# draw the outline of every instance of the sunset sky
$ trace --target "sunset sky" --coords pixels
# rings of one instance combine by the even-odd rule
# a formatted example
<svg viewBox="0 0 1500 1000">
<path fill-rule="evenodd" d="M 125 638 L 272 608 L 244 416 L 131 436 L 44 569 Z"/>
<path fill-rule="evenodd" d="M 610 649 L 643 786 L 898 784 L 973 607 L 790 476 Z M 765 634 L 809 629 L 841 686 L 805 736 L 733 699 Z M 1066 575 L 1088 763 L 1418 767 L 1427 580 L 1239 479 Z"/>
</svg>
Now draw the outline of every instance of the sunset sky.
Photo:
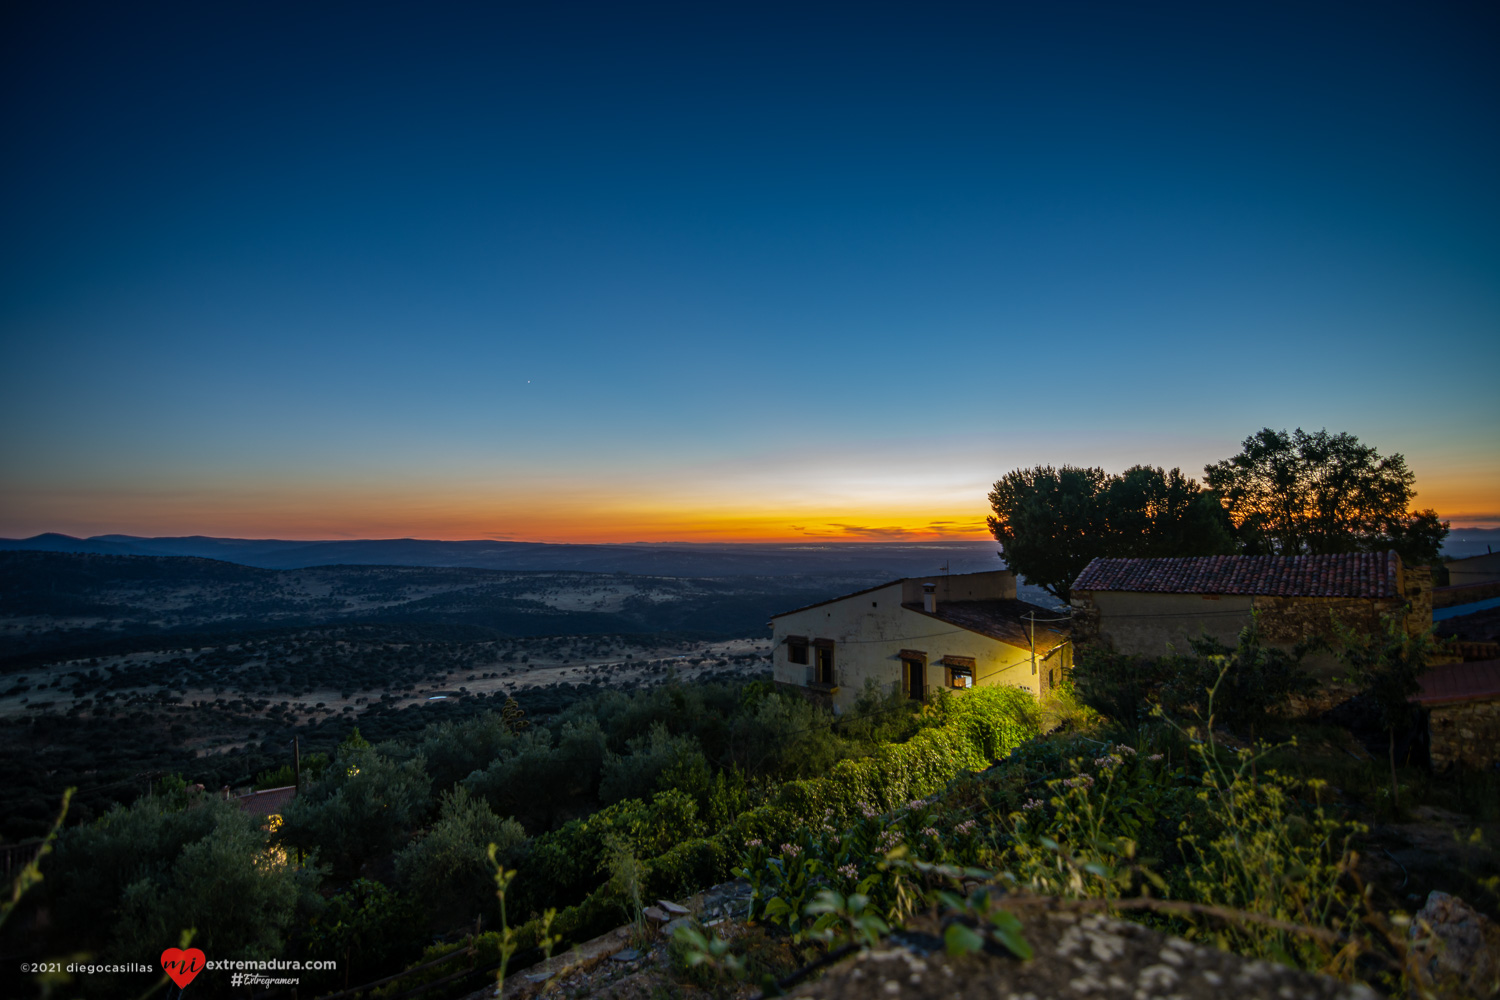
<svg viewBox="0 0 1500 1000">
<path fill-rule="evenodd" d="M 22 1 L 0 13 L 6 152 L 0 167 L 0 533 L 476 538 L 564 541 L 982 538 L 988 486 L 1008 469 L 1041 463 L 1180 466 L 1195 477 L 1260 427 L 1343 430 L 1409 461 L 1422 505 L 1461 525 L 1500 526 L 1500 6 L 1493 4 L 422 4 L 326 3 L 65 4 Z"/>
</svg>

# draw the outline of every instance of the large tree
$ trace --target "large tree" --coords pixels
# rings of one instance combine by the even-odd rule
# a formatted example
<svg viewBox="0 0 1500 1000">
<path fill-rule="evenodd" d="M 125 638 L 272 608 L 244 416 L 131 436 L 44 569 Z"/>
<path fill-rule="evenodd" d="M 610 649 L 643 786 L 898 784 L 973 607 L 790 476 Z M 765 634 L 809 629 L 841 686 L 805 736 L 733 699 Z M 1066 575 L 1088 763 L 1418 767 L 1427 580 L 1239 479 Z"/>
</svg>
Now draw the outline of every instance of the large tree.
<svg viewBox="0 0 1500 1000">
<path fill-rule="evenodd" d="M 1395 549 L 1409 564 L 1435 563 L 1448 528 L 1432 510 L 1410 511 L 1415 477 L 1399 453 L 1386 458 L 1348 433 L 1274 431 L 1267 428 L 1244 440 L 1240 454 L 1205 468 L 1206 483 L 1219 494 L 1237 530 L 1243 551 L 1250 554 L 1316 554 Z"/>
<path fill-rule="evenodd" d="M 1064 601 L 1069 600 L 1071 583 L 1093 558 L 1101 556 L 1177 556 L 1223 554 L 1233 551 L 1233 539 L 1227 517 L 1216 499 L 1176 468 L 1170 471 L 1139 465 L 1113 477 L 1101 469 L 1065 466 L 1015 470 L 996 482 L 988 498 L 995 514 L 987 519 L 992 534 L 1002 545 L 1007 564 L 1031 583 L 1039 585 Z"/>
</svg>

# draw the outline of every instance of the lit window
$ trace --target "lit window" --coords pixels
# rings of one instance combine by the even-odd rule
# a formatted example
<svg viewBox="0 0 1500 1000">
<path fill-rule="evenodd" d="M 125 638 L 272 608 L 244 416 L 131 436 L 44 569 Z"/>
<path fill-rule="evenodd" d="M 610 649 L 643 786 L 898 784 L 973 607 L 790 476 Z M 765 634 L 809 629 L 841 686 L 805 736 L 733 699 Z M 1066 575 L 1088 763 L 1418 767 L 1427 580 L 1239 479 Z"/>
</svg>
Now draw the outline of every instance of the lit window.
<svg viewBox="0 0 1500 1000">
<path fill-rule="evenodd" d="M 967 689 L 974 686 L 975 674 L 975 661 L 972 657 L 950 656 L 945 656 L 943 661 L 948 673 L 948 685 L 953 688 Z"/>
</svg>

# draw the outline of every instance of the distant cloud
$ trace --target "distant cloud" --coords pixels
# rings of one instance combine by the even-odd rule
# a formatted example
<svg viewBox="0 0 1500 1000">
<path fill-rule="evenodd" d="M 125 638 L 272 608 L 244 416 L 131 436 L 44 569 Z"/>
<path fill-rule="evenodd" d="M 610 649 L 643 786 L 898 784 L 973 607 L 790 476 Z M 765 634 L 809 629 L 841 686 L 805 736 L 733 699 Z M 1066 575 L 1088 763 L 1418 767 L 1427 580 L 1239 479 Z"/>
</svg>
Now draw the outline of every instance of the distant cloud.
<svg viewBox="0 0 1500 1000">
<path fill-rule="evenodd" d="M 918 533 L 912 529 L 895 526 L 879 527 L 860 525 L 840 524 L 836 523 L 828 526 L 836 529 L 846 537 L 854 537 L 889 540 L 896 540 L 907 539 Z"/>
</svg>

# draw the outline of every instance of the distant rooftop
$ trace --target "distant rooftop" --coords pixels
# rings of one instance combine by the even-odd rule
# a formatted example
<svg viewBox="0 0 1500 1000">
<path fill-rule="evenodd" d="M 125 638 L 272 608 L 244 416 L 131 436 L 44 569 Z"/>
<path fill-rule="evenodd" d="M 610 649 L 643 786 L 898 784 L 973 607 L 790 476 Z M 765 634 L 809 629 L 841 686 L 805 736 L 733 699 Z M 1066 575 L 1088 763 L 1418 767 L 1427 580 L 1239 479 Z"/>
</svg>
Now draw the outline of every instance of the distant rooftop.
<svg viewBox="0 0 1500 1000">
<path fill-rule="evenodd" d="M 1500 660 L 1488 660 L 1441 665 L 1433 667 L 1419 678 L 1422 691 L 1412 699 L 1428 706 L 1449 703 L 1500 697 Z"/>
<path fill-rule="evenodd" d="M 1069 622 L 1059 620 L 1058 612 L 1017 599 L 938 602 L 936 612 L 925 612 L 919 603 L 904 603 L 905 608 L 1015 646 L 1029 649 L 1034 629 L 1028 616 L 1035 615 L 1034 633 L 1036 649 L 1039 653 L 1048 651 L 1066 641 Z"/>
<path fill-rule="evenodd" d="M 1111 591 L 1359 598 L 1397 597 L 1400 560 L 1394 552 L 1289 556 L 1220 556 L 1177 558 L 1095 558 L 1072 584 L 1073 591 Z"/>
<path fill-rule="evenodd" d="M 296 793 L 296 786 L 285 786 L 253 792 L 237 797 L 242 810 L 253 815 L 268 816 L 281 813 L 284 807 L 292 801 Z"/>
</svg>

